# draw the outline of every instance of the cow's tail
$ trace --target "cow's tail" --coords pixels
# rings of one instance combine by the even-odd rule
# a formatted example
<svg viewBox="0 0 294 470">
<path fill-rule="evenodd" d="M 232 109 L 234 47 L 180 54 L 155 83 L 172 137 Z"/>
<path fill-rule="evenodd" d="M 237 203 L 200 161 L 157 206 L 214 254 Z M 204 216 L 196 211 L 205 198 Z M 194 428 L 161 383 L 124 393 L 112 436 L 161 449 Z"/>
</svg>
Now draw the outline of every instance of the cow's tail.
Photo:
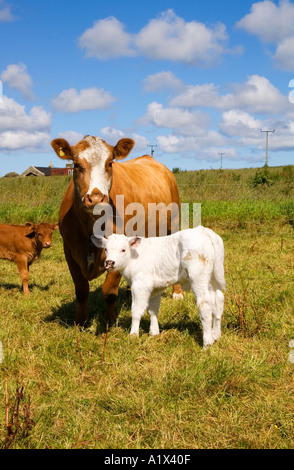
<svg viewBox="0 0 294 470">
<path fill-rule="evenodd" d="M 209 238 L 213 245 L 215 254 L 214 265 L 214 272 L 213 270 L 215 281 L 217 282 L 219 290 L 225 290 L 226 285 L 225 281 L 224 270 L 224 246 L 222 238 L 209 228 L 203 227 L 205 233 Z"/>
</svg>

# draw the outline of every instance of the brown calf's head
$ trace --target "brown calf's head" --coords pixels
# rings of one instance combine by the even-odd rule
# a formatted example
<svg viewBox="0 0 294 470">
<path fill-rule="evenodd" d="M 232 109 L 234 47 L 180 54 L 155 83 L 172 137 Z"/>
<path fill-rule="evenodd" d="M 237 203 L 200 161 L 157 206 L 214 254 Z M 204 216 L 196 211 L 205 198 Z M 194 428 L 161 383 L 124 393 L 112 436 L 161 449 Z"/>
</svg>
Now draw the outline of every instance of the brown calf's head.
<svg viewBox="0 0 294 470">
<path fill-rule="evenodd" d="M 92 211 L 95 205 L 101 203 L 108 201 L 112 180 L 112 164 L 114 160 L 123 159 L 129 154 L 135 143 L 132 139 L 126 138 L 119 140 L 115 146 L 108 145 L 103 139 L 93 136 L 87 136 L 74 146 L 70 146 L 65 139 L 56 139 L 51 142 L 51 145 L 59 157 L 63 159 L 72 160 L 74 164 L 74 183 L 79 195 L 87 210 Z"/>
<path fill-rule="evenodd" d="M 31 238 L 35 237 L 37 241 L 41 244 L 42 248 L 48 248 L 52 246 L 52 241 L 51 241 L 53 230 L 57 230 L 58 228 L 58 223 L 53 224 L 47 223 L 34 224 L 30 223 L 26 223 L 26 236 L 30 238 Z"/>
</svg>

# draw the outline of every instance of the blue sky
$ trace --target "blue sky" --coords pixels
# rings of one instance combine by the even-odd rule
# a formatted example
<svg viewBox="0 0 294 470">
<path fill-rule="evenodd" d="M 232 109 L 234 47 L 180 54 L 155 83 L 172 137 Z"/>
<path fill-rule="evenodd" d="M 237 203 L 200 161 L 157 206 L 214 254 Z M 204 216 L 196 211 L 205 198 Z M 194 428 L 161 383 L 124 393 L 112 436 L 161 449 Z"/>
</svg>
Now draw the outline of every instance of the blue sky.
<svg viewBox="0 0 294 470">
<path fill-rule="evenodd" d="M 0 105 L 0 177 L 11 171 L 20 173 L 30 166 L 65 165 L 51 149 L 50 140 L 64 136 L 72 146 L 87 134 L 100 136 L 113 145 L 122 137 L 132 137 L 136 144 L 129 158 L 149 153 L 154 144 L 154 157 L 171 169 L 177 167 L 188 170 L 220 167 L 220 154 L 223 153 L 223 168 L 261 167 L 265 162 L 265 134 L 259 129 L 276 131 L 269 134 L 269 166 L 294 164 L 294 99 L 289 99 L 289 83 L 294 77 L 294 1 L 284 0 L 279 1 L 189 0 L 110 1 L 90 0 L 0 0 L 0 77 L 3 90 Z"/>
</svg>

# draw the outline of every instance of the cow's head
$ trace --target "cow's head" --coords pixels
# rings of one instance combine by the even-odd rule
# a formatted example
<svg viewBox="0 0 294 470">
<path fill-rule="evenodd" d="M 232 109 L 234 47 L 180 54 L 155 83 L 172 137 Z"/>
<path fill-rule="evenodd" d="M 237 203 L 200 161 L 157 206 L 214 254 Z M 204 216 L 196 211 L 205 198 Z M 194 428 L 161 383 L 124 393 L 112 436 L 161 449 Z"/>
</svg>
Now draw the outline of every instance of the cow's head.
<svg viewBox="0 0 294 470">
<path fill-rule="evenodd" d="M 51 241 L 53 230 L 57 230 L 59 227 L 58 223 L 51 224 L 49 223 L 42 223 L 38 224 L 26 223 L 26 235 L 29 239 L 35 237 L 40 245 L 41 243 L 42 248 L 50 248 L 52 245 L 52 241 Z"/>
<path fill-rule="evenodd" d="M 135 258 L 138 256 L 137 249 L 141 242 L 142 238 L 140 237 L 127 237 L 122 234 L 113 234 L 107 239 L 100 236 L 93 235 L 91 238 L 92 243 L 98 248 L 104 248 L 106 258 L 105 263 L 105 267 L 107 271 L 119 271 L 123 272 L 127 266 L 131 258 Z"/>
<path fill-rule="evenodd" d="M 50 143 L 58 156 L 63 159 L 72 160 L 74 164 L 74 183 L 80 197 L 85 206 L 89 211 L 93 211 L 93 207 L 98 203 L 108 202 L 112 179 L 112 164 L 114 160 L 123 159 L 129 154 L 135 143 L 132 139 L 126 138 L 119 140 L 115 146 L 108 145 L 103 139 L 93 136 L 87 136 L 74 146 L 70 146 L 65 139 L 55 139 Z"/>
</svg>

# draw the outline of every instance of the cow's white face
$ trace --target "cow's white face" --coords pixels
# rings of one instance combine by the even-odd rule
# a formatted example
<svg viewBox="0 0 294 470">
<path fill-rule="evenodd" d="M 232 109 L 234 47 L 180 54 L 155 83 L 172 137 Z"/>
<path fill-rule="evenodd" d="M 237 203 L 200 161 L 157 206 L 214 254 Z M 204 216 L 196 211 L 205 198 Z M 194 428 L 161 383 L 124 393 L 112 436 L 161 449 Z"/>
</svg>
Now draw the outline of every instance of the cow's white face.
<svg viewBox="0 0 294 470">
<path fill-rule="evenodd" d="M 107 239 L 100 237 L 96 237 L 95 235 L 91 237 L 93 244 L 99 248 L 104 248 L 106 257 L 105 264 L 105 268 L 109 271 L 123 271 L 127 266 L 131 257 L 133 256 L 132 250 L 137 248 L 141 241 L 141 237 L 127 237 L 121 234 L 113 234 Z"/>
<path fill-rule="evenodd" d="M 93 136 L 87 136 L 74 146 L 70 146 L 66 140 L 62 139 L 56 139 L 51 142 L 52 147 L 60 158 L 65 159 L 71 159 L 74 164 L 74 181 L 76 190 L 81 200 L 89 211 L 93 211 L 93 207 L 97 204 L 108 201 L 112 180 L 112 166 L 113 160 L 125 158 L 133 147 L 134 141 L 130 139 L 121 139 L 114 147 L 106 143 L 103 139 Z"/>
<path fill-rule="evenodd" d="M 108 199 L 112 178 L 112 173 L 111 169 L 112 163 L 112 153 L 111 149 L 102 139 L 97 137 L 88 136 L 84 138 L 84 142 L 88 142 L 89 146 L 79 153 L 75 167 L 75 176 L 81 169 L 84 175 L 83 179 L 87 181 L 87 190 L 86 195 L 90 195 L 98 189 L 102 195 Z M 81 194 L 82 198 L 86 196 Z"/>
</svg>

